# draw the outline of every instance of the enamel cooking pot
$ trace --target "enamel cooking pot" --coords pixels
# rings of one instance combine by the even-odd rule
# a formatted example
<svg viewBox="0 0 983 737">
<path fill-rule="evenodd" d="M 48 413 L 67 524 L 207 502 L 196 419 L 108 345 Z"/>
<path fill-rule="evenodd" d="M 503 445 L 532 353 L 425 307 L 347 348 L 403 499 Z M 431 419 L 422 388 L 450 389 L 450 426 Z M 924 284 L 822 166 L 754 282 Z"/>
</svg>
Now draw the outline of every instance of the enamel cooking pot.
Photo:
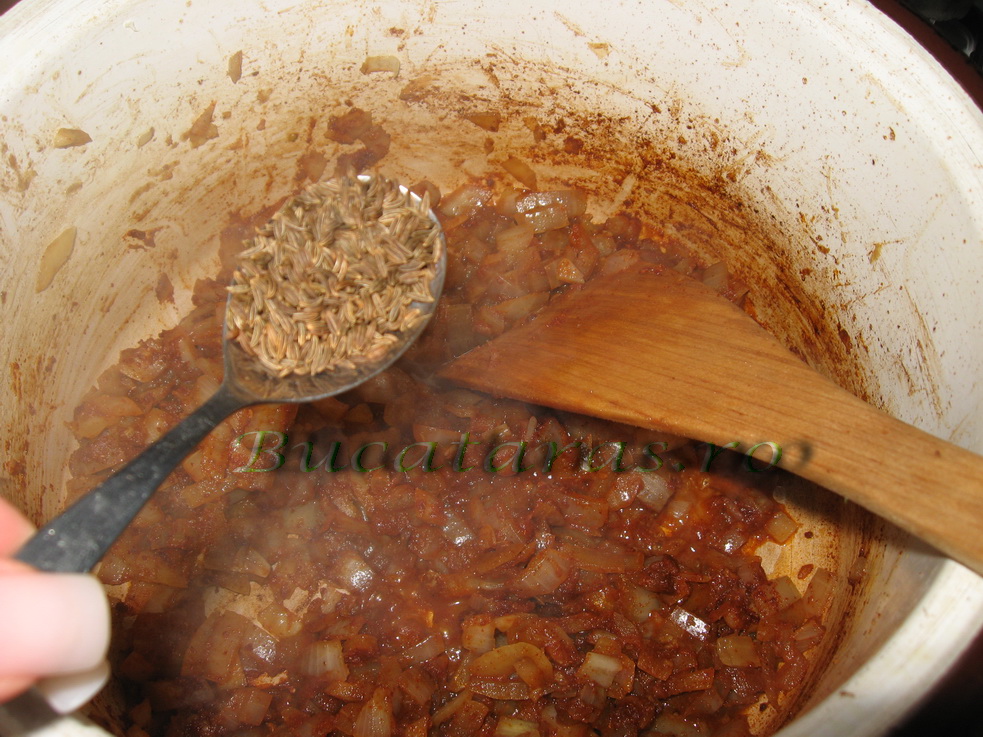
<svg viewBox="0 0 983 737">
<path fill-rule="evenodd" d="M 707 261 L 721 258 L 749 285 L 757 318 L 815 367 L 894 415 L 973 450 L 983 446 L 983 116 L 953 80 L 912 39 L 864 0 L 785 0 L 769 3 L 661 0 L 573 3 L 550 0 L 313 0 L 299 3 L 282 0 L 25 0 L 0 20 L 0 147 L 0 303 L 3 309 L 0 491 L 40 521 L 59 510 L 73 440 L 64 424 L 84 393 L 121 350 L 173 323 L 189 310 L 193 281 L 218 270 L 217 244 L 223 227 L 277 203 L 342 150 L 326 137 L 326 118 L 354 105 L 370 111 L 393 137 L 385 173 L 410 182 L 427 177 L 446 190 L 495 169 L 509 153 L 529 161 L 545 185 L 564 182 L 588 189 L 598 217 L 624 206 L 683 235 Z M 830 614 L 831 634 L 803 691 L 759 726 L 787 736 L 879 735 L 916 705 L 970 641 L 983 618 L 983 581 L 853 506 L 827 495 L 787 499 L 793 514 L 812 534 L 766 560 L 777 575 L 811 561 L 831 568 L 843 584 Z M 491 134 L 471 121 L 488 112 L 502 115 L 499 131 Z M 92 712 L 111 727 L 114 705 L 105 699 Z M 376 74 L 361 65 L 371 56 L 392 56 Z M 533 140 L 530 117 L 552 132 L 545 142 Z"/>
</svg>

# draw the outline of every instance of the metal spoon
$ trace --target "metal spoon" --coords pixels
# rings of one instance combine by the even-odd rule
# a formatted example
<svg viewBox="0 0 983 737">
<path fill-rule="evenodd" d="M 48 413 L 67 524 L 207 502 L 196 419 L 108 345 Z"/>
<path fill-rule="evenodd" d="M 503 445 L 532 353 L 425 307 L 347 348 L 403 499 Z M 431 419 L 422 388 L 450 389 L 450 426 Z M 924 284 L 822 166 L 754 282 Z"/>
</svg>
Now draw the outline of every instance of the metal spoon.
<svg viewBox="0 0 983 737">
<path fill-rule="evenodd" d="M 430 290 L 434 298 L 430 303 L 414 302 L 425 318 L 415 326 L 401 333 L 384 354 L 375 360 L 314 375 L 294 375 L 280 379 L 267 372 L 228 335 L 228 316 L 223 331 L 224 380 L 219 389 L 208 401 L 115 474 L 44 526 L 15 554 L 14 558 L 43 571 L 77 573 L 91 570 L 146 503 L 161 483 L 212 429 L 232 413 L 252 405 L 266 403 L 303 403 L 336 395 L 353 388 L 386 369 L 404 353 L 424 329 L 435 311 L 446 273 L 446 244 L 442 231 L 438 230 L 436 272 Z M 58 727 L 59 734 L 91 734 L 93 728 L 72 715 L 63 717 L 52 710 L 35 688 L 0 706 L 0 734 L 10 737 Z M 400 191 L 419 207 L 423 201 L 400 184 Z M 360 182 L 372 181 L 369 175 L 359 175 Z M 435 215 L 429 210 L 429 218 L 440 227 Z"/>
<path fill-rule="evenodd" d="M 81 573 L 94 567 L 163 481 L 182 460 L 221 421 L 238 410 L 254 404 L 313 401 L 348 391 L 380 372 L 397 360 L 422 332 L 436 308 L 446 272 L 446 244 L 433 211 L 427 213 L 437 227 L 435 274 L 429 288 L 433 301 L 412 303 L 424 318 L 396 335 L 396 341 L 373 359 L 313 375 L 292 375 L 281 379 L 264 370 L 257 359 L 247 354 L 230 336 L 228 308 L 223 334 L 224 380 L 219 389 L 207 402 L 119 471 L 42 528 L 13 557 L 43 571 Z M 0 706 L 0 734 L 10 737 L 35 733 L 90 736 L 103 733 L 74 715 L 63 717 L 55 712 L 36 688 Z M 399 190 L 416 207 L 423 206 L 420 198 L 400 185 Z M 364 184 L 372 183 L 372 176 L 357 177 Z"/>
<path fill-rule="evenodd" d="M 422 332 L 436 308 L 446 272 L 446 243 L 440 230 L 435 248 L 439 250 L 436 275 L 431 285 L 432 303 L 413 303 L 425 316 L 416 326 L 399 334 L 395 343 L 378 359 L 347 369 L 342 368 L 314 375 L 293 375 L 286 378 L 273 377 L 228 336 L 228 319 L 223 334 L 224 379 L 219 389 L 208 401 L 105 482 L 88 493 L 42 528 L 15 554 L 14 558 L 42 570 L 54 572 L 85 572 L 94 567 L 163 481 L 195 446 L 226 417 L 248 406 L 264 403 L 304 403 L 333 396 L 352 389 L 387 368 L 400 357 Z M 400 191 L 419 207 L 421 199 L 400 184 Z M 360 174 L 359 181 L 368 182 L 372 177 Z M 440 226 L 431 210 L 428 217 Z"/>
</svg>

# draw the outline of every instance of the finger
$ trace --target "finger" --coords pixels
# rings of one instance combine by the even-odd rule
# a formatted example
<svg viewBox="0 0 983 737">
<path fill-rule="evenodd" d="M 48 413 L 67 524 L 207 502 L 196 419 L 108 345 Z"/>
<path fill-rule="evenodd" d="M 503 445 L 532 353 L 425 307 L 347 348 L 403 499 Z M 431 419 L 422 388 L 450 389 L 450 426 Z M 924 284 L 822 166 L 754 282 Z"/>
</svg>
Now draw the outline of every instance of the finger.
<svg viewBox="0 0 983 737">
<path fill-rule="evenodd" d="M 100 583 L 93 576 L 82 574 L 49 574 L 15 572 L 0 576 L 0 651 L 0 675 L 34 677 L 78 672 L 92 668 L 105 658 L 109 640 L 109 612 L 107 599 Z"/>
<path fill-rule="evenodd" d="M 9 556 L 18 550 L 34 532 L 33 525 L 16 509 L 0 497 L 0 556 Z"/>
<path fill-rule="evenodd" d="M 21 676 L 0 676 L 0 705 L 27 690 L 33 683 L 33 678 Z"/>
</svg>

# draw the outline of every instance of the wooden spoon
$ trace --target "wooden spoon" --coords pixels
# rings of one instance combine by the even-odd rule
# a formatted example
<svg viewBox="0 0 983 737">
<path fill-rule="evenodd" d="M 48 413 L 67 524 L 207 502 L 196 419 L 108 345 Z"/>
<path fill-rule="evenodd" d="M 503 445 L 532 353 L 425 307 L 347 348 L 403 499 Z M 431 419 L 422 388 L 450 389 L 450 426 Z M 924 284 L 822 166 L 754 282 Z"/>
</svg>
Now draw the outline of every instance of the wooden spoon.
<svg viewBox="0 0 983 737">
<path fill-rule="evenodd" d="M 467 353 L 442 371 L 442 375 L 471 388 L 538 404 L 681 435 L 720 446 L 736 443 L 745 452 L 760 442 L 758 469 L 780 456 L 777 465 L 836 492 L 915 535 L 983 575 L 983 458 L 899 421 L 850 394 L 803 363 L 736 306 L 702 284 L 670 270 L 645 265 L 620 274 L 603 277 L 552 302 L 538 317 Z"/>
</svg>

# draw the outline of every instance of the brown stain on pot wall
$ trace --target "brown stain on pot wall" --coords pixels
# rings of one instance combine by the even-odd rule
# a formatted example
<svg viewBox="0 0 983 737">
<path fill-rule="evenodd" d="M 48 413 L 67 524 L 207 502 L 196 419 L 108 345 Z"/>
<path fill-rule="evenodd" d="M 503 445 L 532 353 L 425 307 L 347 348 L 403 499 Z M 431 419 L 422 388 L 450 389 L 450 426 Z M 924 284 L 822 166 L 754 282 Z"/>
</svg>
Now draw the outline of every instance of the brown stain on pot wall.
<svg viewBox="0 0 983 737">
<path fill-rule="evenodd" d="M 131 229 L 126 232 L 124 236 L 124 241 L 129 249 L 142 250 L 156 247 L 156 236 L 158 232 L 162 230 L 164 225 L 156 228 L 145 230 Z"/>
</svg>

